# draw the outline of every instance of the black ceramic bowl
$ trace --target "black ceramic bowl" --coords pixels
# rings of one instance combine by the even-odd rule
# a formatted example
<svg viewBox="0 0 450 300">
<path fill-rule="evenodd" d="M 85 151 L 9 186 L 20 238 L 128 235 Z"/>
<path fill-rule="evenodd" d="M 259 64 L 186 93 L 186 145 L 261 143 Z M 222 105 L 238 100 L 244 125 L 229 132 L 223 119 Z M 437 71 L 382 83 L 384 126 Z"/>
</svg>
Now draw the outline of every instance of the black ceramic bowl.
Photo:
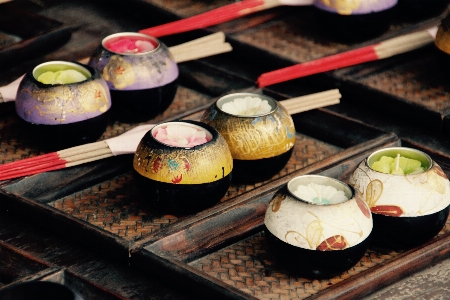
<svg viewBox="0 0 450 300">
<path fill-rule="evenodd" d="M 140 33 L 124 32 L 110 35 L 104 38 L 100 47 L 95 51 L 88 64 L 98 70 L 107 82 L 110 89 L 113 106 L 113 118 L 120 121 L 129 122 L 141 122 L 149 120 L 166 110 L 173 101 L 178 87 L 178 67 L 169 50 L 162 42 L 150 36 Z M 148 43 L 149 47 L 136 48 L 135 52 L 119 45 L 128 41 L 136 41 Z"/>
<path fill-rule="evenodd" d="M 368 247 L 373 224 L 370 211 L 366 203 L 361 199 L 361 195 L 353 190 L 350 186 L 336 179 L 317 175 L 302 175 L 294 178 L 284 187 L 277 191 L 270 202 L 266 211 L 264 223 L 265 236 L 269 250 L 276 262 L 294 274 L 311 278 L 329 278 L 337 275 L 351 268 L 362 258 Z"/>
<path fill-rule="evenodd" d="M 385 248 L 405 249 L 420 245 L 428 241 L 438 234 L 445 224 L 449 214 L 450 196 L 449 182 L 445 174 L 436 162 L 423 152 L 415 149 L 403 147 L 392 147 L 376 151 L 362 161 L 350 177 L 349 182 L 355 189 L 360 191 L 371 210 L 374 222 L 374 227 L 372 237 L 372 245 Z M 383 173 L 372 169 L 373 163 L 380 160 L 384 156 L 393 158 L 398 155 L 420 161 L 424 169 L 422 173 L 401 175 Z"/>
<path fill-rule="evenodd" d="M 251 183 L 263 181 L 269 179 L 282 170 L 292 155 L 295 143 L 295 129 L 293 121 L 286 109 L 278 102 L 268 96 L 251 93 L 236 93 L 224 96 L 218 100 L 206 110 L 201 120 L 215 128 L 225 139 L 231 151 L 234 160 L 233 173 L 233 181 L 240 183 Z M 246 115 L 233 114 L 226 111 L 224 107 L 236 101 L 245 101 L 246 98 L 250 102 L 259 100 L 266 101 L 265 112 Z"/>
<path fill-rule="evenodd" d="M 230 151 L 223 137 L 212 127 L 204 123 L 192 121 L 165 122 L 156 126 L 143 137 L 138 147 L 133 161 L 134 177 L 143 200 L 148 202 L 152 207 L 161 212 L 181 215 L 194 213 L 211 206 L 220 201 L 226 193 L 230 185 L 233 162 Z M 166 134 L 171 138 L 178 139 L 177 135 L 181 127 L 185 127 L 206 132 L 207 142 L 194 146 L 187 145 L 181 146 L 170 145 L 169 140 L 159 140 L 158 135 L 161 129 L 169 131 L 169 125 L 171 131 Z"/>
<path fill-rule="evenodd" d="M 19 86 L 15 104 L 17 114 L 21 119 L 28 135 L 32 139 L 33 143 L 49 149 L 60 150 L 70 147 L 96 141 L 104 132 L 108 123 L 111 100 L 109 90 L 105 81 L 96 70 L 89 66 L 74 62 L 58 61 L 50 61 L 39 65 L 25 75 Z M 46 84 L 37 80 L 41 74 L 48 72 L 57 72 L 64 70 L 77 70 L 87 78 L 79 82 Z"/>
</svg>

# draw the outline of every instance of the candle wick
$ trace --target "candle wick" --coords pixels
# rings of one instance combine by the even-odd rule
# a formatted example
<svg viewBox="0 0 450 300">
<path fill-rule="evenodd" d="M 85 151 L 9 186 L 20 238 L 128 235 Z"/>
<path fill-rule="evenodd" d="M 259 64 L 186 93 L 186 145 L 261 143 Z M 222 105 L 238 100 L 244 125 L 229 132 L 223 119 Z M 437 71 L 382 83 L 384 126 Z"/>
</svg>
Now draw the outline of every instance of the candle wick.
<svg viewBox="0 0 450 300">
<path fill-rule="evenodd" d="M 315 184 L 311 184 L 311 186 L 315 191 L 317 195 L 318 201 L 321 202 L 322 202 L 322 199 L 320 189 L 319 190 Z"/>
<path fill-rule="evenodd" d="M 396 173 L 398 171 L 399 167 L 399 162 L 400 154 L 397 154 L 396 161 Z"/>
</svg>

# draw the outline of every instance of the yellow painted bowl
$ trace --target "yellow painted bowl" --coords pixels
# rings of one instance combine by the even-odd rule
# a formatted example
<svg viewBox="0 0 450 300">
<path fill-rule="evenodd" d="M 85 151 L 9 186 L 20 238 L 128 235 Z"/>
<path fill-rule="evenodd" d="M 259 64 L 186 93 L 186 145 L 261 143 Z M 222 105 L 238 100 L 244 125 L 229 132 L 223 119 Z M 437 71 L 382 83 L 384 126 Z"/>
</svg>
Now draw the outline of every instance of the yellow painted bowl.
<svg viewBox="0 0 450 300">
<path fill-rule="evenodd" d="M 292 154 L 295 142 L 295 129 L 293 121 L 287 110 L 280 103 L 268 96 L 251 93 L 235 93 L 223 97 L 218 100 L 206 110 L 201 120 L 215 128 L 224 138 L 228 144 L 234 161 L 233 181 L 248 183 L 261 181 L 269 179 L 276 174 L 285 166 Z M 260 99 L 266 102 L 267 111 L 262 113 L 257 113 L 248 115 L 244 115 L 238 111 L 231 113 L 223 110 L 225 106 L 242 99 Z"/>
<path fill-rule="evenodd" d="M 226 193 L 230 185 L 233 166 L 233 160 L 227 144 L 223 137 L 212 127 L 204 123 L 193 121 L 165 122 L 156 126 L 145 135 L 138 146 L 133 160 L 134 176 L 143 199 L 150 202 L 157 209 L 169 213 L 183 214 L 196 212 L 216 204 Z M 206 132 L 206 142 L 195 146 L 174 146 L 163 140 L 158 140 L 158 131 L 175 125 Z M 167 135 L 174 136 L 178 133 L 168 133 Z"/>
</svg>

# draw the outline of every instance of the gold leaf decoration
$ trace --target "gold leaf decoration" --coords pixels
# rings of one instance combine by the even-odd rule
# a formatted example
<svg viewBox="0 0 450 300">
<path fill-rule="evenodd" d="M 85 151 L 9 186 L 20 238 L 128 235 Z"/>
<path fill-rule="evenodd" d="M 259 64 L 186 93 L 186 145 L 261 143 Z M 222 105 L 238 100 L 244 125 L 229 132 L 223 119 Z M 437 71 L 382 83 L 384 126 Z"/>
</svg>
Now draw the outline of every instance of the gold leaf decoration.
<svg viewBox="0 0 450 300">
<path fill-rule="evenodd" d="M 382 194 L 383 190 L 383 184 L 380 180 L 376 179 L 376 180 L 371 181 L 368 185 L 366 189 L 366 202 L 368 203 L 369 207 L 373 207 L 376 203 Z"/>
</svg>

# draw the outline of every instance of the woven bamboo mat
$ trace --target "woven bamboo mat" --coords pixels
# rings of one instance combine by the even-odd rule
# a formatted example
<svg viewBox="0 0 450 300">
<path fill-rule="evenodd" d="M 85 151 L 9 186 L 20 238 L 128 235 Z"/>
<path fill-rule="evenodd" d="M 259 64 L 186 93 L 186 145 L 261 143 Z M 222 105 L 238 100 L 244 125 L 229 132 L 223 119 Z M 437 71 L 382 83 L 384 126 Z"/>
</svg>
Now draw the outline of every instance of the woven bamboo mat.
<svg viewBox="0 0 450 300">
<path fill-rule="evenodd" d="M 248 294 L 261 299 L 304 299 L 335 284 L 381 263 L 389 261 L 403 252 L 397 251 L 391 251 L 381 252 L 369 249 L 358 263 L 354 267 L 338 276 L 329 279 L 313 280 L 296 276 L 291 274 L 278 265 L 271 255 L 266 251 L 267 247 L 263 231 L 248 238 L 190 263 L 190 265 L 209 275 L 222 281 L 226 284 L 239 289 Z M 447 220 L 446 226 L 442 230 L 439 235 L 450 232 L 450 220 Z"/>
<path fill-rule="evenodd" d="M 130 172 L 89 188 L 50 203 L 49 205 L 67 214 L 88 222 L 93 225 L 119 236 L 127 240 L 134 240 L 145 236 L 184 218 L 183 216 L 165 215 L 157 214 L 144 202 L 140 200 Z M 286 175 L 341 151 L 341 149 L 304 135 L 297 134 L 296 144 L 291 158 L 283 170 L 267 181 L 249 185 L 233 184 L 221 201 L 224 202 L 247 191 L 252 190 L 275 179 Z"/>
<path fill-rule="evenodd" d="M 395 67 L 360 76 L 357 80 L 365 85 L 388 94 L 402 98 L 407 101 L 437 112 L 442 112 L 450 108 L 450 102 L 448 101 L 450 85 L 447 79 L 448 73 L 448 62 L 444 62 L 441 56 L 437 55 L 432 56 L 428 55 L 419 60 L 412 61 L 406 64 L 399 65 Z"/>
</svg>

